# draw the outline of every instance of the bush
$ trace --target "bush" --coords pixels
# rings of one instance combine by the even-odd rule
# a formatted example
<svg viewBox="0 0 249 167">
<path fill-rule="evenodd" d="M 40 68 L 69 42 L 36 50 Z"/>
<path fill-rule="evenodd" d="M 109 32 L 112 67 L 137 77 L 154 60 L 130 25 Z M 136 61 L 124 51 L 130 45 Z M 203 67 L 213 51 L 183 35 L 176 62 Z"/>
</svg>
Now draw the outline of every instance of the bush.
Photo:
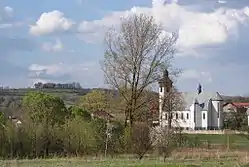
<svg viewBox="0 0 249 167">
<path fill-rule="evenodd" d="M 68 109 L 70 113 L 71 113 L 73 117 L 79 117 L 87 121 L 90 121 L 91 119 L 91 114 L 84 109 L 81 108 L 76 106 L 70 106 Z"/>
<path fill-rule="evenodd" d="M 137 155 L 138 157 L 138 159 L 142 159 L 143 157 L 150 148 L 152 148 L 152 143 L 150 137 L 150 128 L 144 123 L 136 123 L 131 127 L 127 126 L 125 129 L 124 134 L 124 140 L 125 148 L 126 152 L 133 153 Z"/>
<path fill-rule="evenodd" d="M 125 146 L 123 138 L 125 129 L 124 130 L 124 125 L 122 123 L 115 121 L 117 122 L 113 122 L 109 123 L 111 124 L 111 134 L 110 138 L 108 142 L 108 153 L 112 154 L 113 156 L 113 154 L 124 153 L 125 149 Z"/>
<path fill-rule="evenodd" d="M 97 141 L 95 137 L 95 135 L 94 130 L 89 122 L 86 122 L 79 118 L 80 117 L 75 117 L 74 119 L 70 120 L 67 121 L 63 128 L 63 130 L 61 133 L 61 137 L 63 140 L 64 151 L 68 154 L 73 154 L 77 156 L 85 154 L 90 154 L 94 152 L 96 147 Z"/>
</svg>

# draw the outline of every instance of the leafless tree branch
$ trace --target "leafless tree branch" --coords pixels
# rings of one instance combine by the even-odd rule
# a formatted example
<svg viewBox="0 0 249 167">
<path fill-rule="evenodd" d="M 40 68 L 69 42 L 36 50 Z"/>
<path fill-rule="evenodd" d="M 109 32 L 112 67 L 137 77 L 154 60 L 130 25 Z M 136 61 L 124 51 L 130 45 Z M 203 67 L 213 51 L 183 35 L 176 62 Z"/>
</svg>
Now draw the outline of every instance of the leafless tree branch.
<svg viewBox="0 0 249 167">
<path fill-rule="evenodd" d="M 126 107 L 125 111 L 126 119 L 125 121 L 129 120 L 132 125 L 132 123 L 134 114 L 140 105 L 143 98 L 143 93 L 148 90 L 151 85 L 157 82 L 160 76 L 159 74 L 164 70 L 169 68 L 175 50 L 174 45 L 177 39 L 176 33 L 166 34 L 161 25 L 156 24 L 153 17 L 142 14 L 136 15 L 135 14 L 121 20 L 120 31 L 113 28 L 107 32 L 105 40 L 105 55 L 103 69 L 107 83 L 111 85 L 118 90 L 120 94 L 126 101 Z"/>
</svg>

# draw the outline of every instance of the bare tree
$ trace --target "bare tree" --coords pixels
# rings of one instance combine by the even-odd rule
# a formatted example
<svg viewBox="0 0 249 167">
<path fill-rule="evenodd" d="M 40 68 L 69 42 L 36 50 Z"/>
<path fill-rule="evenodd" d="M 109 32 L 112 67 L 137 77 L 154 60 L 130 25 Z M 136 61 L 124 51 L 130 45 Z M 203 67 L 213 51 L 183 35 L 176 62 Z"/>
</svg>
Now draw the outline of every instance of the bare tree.
<svg viewBox="0 0 249 167">
<path fill-rule="evenodd" d="M 184 100 L 181 93 L 177 91 L 177 89 L 173 86 L 171 80 L 167 77 L 169 76 L 164 76 L 164 81 L 167 80 L 171 82 L 163 82 L 159 83 L 165 88 L 163 97 L 162 97 L 161 101 L 162 109 L 161 113 L 159 113 L 159 119 L 163 120 L 164 117 L 167 124 L 167 126 L 163 125 L 152 129 L 152 140 L 156 138 L 156 147 L 159 152 L 159 154 L 163 156 L 164 160 L 165 161 L 167 157 L 171 155 L 171 154 L 177 147 L 183 143 L 185 139 L 181 132 L 182 132 L 182 130 L 178 123 L 179 120 L 184 121 L 182 115 L 177 115 L 178 119 L 176 119 L 177 110 L 178 111 L 183 111 L 184 109 Z"/>
<path fill-rule="evenodd" d="M 173 87 L 167 92 L 165 92 L 165 93 L 162 106 L 163 112 L 164 113 L 166 114 L 167 124 L 168 122 L 168 128 L 170 129 L 172 127 L 172 123 L 175 123 L 173 124 L 177 125 L 179 119 L 182 119 L 183 122 L 184 120 L 181 115 L 177 115 L 178 119 L 175 119 L 177 112 L 175 111 L 183 111 L 184 109 L 184 105 L 185 103 L 181 93 L 174 87 Z"/>
<path fill-rule="evenodd" d="M 111 85 L 118 90 L 120 95 L 124 98 L 126 104 L 125 111 L 125 125 L 129 121 L 130 125 L 132 125 L 135 111 L 148 102 L 147 99 L 141 100 L 143 96 L 143 92 L 151 89 L 151 86 L 157 82 L 162 71 L 171 67 L 171 61 L 175 50 L 174 45 L 177 39 L 177 35 L 175 33 L 169 34 L 165 33 L 161 25 L 156 24 L 153 17 L 142 14 L 137 15 L 133 14 L 121 20 L 120 29 L 111 28 L 107 33 L 105 40 L 105 57 L 103 65 L 103 69 L 107 83 Z"/>
</svg>

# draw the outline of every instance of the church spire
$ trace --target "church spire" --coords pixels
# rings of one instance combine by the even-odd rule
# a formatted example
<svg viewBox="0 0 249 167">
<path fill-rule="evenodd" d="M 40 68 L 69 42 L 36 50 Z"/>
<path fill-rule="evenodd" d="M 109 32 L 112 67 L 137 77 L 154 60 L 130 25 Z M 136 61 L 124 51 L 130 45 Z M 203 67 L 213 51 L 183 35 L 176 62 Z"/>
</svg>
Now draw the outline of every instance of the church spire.
<svg viewBox="0 0 249 167">
<path fill-rule="evenodd" d="M 167 69 L 165 69 L 163 73 L 163 77 L 159 80 L 159 83 L 160 87 L 164 87 L 165 88 L 165 92 L 169 92 L 173 85 L 173 83 L 171 79 L 169 77 L 169 73 Z"/>
<path fill-rule="evenodd" d="M 202 91 L 202 87 L 200 83 L 199 82 L 197 90 L 198 96 Z"/>
<path fill-rule="evenodd" d="M 167 69 L 165 69 L 163 75 L 164 78 L 169 78 L 169 74 Z"/>
</svg>

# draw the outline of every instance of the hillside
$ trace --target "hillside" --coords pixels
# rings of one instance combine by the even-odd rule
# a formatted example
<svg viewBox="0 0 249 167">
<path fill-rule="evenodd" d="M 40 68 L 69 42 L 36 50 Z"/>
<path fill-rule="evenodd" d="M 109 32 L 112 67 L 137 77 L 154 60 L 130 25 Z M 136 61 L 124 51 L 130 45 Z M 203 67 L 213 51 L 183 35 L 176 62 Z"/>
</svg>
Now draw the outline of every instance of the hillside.
<svg viewBox="0 0 249 167">
<path fill-rule="evenodd" d="M 70 105 L 74 104 L 78 101 L 81 96 L 83 96 L 92 90 L 94 89 L 42 89 L 43 92 L 60 97 L 66 104 L 66 105 Z M 10 106 L 13 101 L 17 102 L 21 100 L 23 96 L 25 96 L 28 92 L 33 91 L 40 91 L 41 89 L 24 88 L 22 89 L 0 89 L 0 109 L 2 109 Z M 226 103 L 227 102 L 231 101 L 244 102 L 249 102 L 249 97 L 233 96 L 226 96 L 222 95 L 222 96 Z M 111 90 L 105 89 L 100 89 L 105 91 L 109 91 Z M 96 89 L 98 88 L 93 88 Z"/>
<path fill-rule="evenodd" d="M 78 101 L 79 98 L 84 95 L 91 91 L 93 89 L 42 89 L 43 92 L 60 97 L 66 104 L 67 105 L 71 105 Z M 40 91 L 40 89 L 33 89 L 29 88 L 31 89 L 1 89 L 0 92 L 0 108 L 2 109 L 10 106 L 13 101 L 17 102 L 18 103 L 28 92 L 33 91 Z"/>
<path fill-rule="evenodd" d="M 222 99 L 223 98 L 225 102 L 231 102 L 233 101 L 236 102 L 234 101 L 239 102 L 249 102 L 249 96 L 228 96 L 222 95 Z"/>
</svg>

